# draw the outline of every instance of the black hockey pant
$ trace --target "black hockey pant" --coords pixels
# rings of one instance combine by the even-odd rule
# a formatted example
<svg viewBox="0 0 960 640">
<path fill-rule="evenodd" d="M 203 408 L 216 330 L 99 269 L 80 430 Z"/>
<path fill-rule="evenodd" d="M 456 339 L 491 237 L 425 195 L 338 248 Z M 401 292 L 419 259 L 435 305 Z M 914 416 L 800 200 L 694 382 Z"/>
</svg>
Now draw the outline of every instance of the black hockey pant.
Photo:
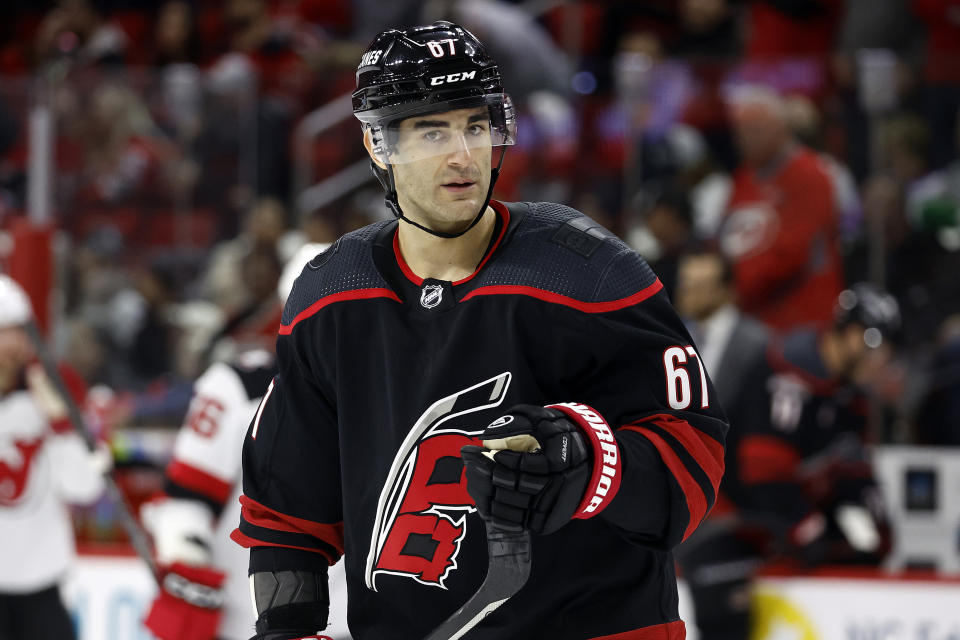
<svg viewBox="0 0 960 640">
<path fill-rule="evenodd" d="M 76 638 L 73 624 L 61 599 L 58 589 L 56 585 L 43 590 L 27 594 L 10 594 L 0 593 L 0 640 L 38 640 L 43 639 L 72 640 Z"/>
</svg>

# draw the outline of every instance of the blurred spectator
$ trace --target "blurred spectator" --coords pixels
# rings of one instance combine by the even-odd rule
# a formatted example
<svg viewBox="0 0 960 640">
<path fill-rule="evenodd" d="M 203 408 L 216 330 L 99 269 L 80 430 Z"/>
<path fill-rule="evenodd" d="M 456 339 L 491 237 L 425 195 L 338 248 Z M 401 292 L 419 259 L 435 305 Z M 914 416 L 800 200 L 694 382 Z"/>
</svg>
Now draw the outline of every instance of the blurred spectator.
<svg viewBox="0 0 960 640">
<path fill-rule="evenodd" d="M 952 163 L 923 177 L 910 185 L 907 204 L 911 222 L 922 229 L 940 234 L 947 245 L 954 250 L 960 249 L 960 240 L 952 242 L 945 234 L 960 234 L 960 157 L 954 156 Z M 960 108 L 956 114 L 956 119 L 960 123 Z M 958 140 L 960 140 L 960 125 L 956 131 Z"/>
<path fill-rule="evenodd" d="M 286 240 L 287 234 L 286 210 L 280 201 L 272 198 L 264 198 L 257 201 L 244 215 L 241 232 L 234 238 L 222 242 L 213 248 L 206 270 L 202 277 L 201 295 L 225 309 L 236 309 L 245 303 L 245 285 L 241 274 L 243 261 L 255 245 L 272 245 L 282 261 L 288 259 L 299 243 L 294 237 L 291 247 Z"/>
<path fill-rule="evenodd" d="M 133 287 L 125 292 L 122 303 L 114 304 L 116 328 L 113 335 L 125 352 L 134 379 L 146 383 L 164 376 L 173 370 L 172 356 L 175 337 L 167 317 L 169 304 L 175 301 L 173 275 L 162 265 L 155 262 L 148 267 L 137 269 L 133 278 Z"/>
<path fill-rule="evenodd" d="M 271 15 L 268 3 L 264 0 L 227 0 L 223 6 L 223 19 L 226 26 L 229 51 L 244 55 L 253 63 L 264 95 L 283 100 L 287 109 L 298 109 L 313 87 L 315 78 L 306 61 L 315 55 L 321 44 L 309 26 L 291 16 L 281 20 Z"/>
<path fill-rule="evenodd" d="M 226 362 L 236 357 L 238 353 L 253 348 L 263 348 L 273 352 L 276 335 L 280 325 L 282 305 L 278 296 L 278 286 L 283 266 L 276 249 L 275 244 L 261 241 L 253 244 L 242 258 L 240 269 L 242 286 L 240 298 L 236 307 L 228 309 L 224 323 L 211 340 L 207 352 L 207 362 Z"/>
<path fill-rule="evenodd" d="M 220 208 L 224 235 L 232 235 L 236 230 L 230 224 L 237 212 L 246 209 L 256 196 L 284 197 L 288 192 L 290 166 L 289 139 L 295 113 L 299 109 L 289 94 L 271 93 L 261 82 L 263 76 L 250 56 L 232 52 L 219 58 L 206 73 L 206 101 L 201 132 L 194 144 L 194 154 L 203 169 L 197 189 L 198 202 Z"/>
<path fill-rule="evenodd" d="M 940 167 L 955 158 L 958 152 L 956 114 L 960 106 L 960 0 L 911 0 L 912 9 L 927 27 L 926 54 L 924 77 L 926 84 L 925 115 L 933 133 L 932 157 L 933 167 Z"/>
<path fill-rule="evenodd" d="M 162 4 L 158 10 L 154 30 L 154 64 L 159 67 L 162 98 L 162 117 L 161 122 L 168 134 L 184 146 L 188 146 L 199 132 L 201 121 L 202 97 L 202 75 L 198 66 L 200 58 L 200 43 L 192 6 L 183 0 L 172 0 Z"/>
<path fill-rule="evenodd" d="M 159 6 L 154 27 L 154 64 L 161 67 L 170 64 L 188 63 L 195 64 L 200 61 L 200 43 L 192 5 L 184 0 L 169 0 Z"/>
<path fill-rule="evenodd" d="M 136 237 L 138 223 L 130 218 L 136 206 L 141 216 L 159 209 L 166 211 L 172 204 L 169 170 L 176 155 L 173 147 L 156 126 L 143 101 L 133 89 L 118 82 L 106 82 L 95 85 L 86 96 L 75 96 L 77 103 L 61 114 L 61 118 L 79 116 L 79 122 L 67 124 L 66 133 L 79 143 L 79 161 L 60 176 L 61 195 L 67 228 L 80 232 L 86 231 L 84 216 L 105 217 L 118 226 L 124 235 Z"/>
<path fill-rule="evenodd" d="M 773 90 L 755 86 L 742 88 L 732 93 L 730 110 L 735 135 L 742 157 L 742 165 L 735 175 L 734 188 L 720 232 L 721 250 L 733 262 L 739 302 L 743 311 L 778 329 L 785 329 L 807 324 L 824 325 L 830 322 L 834 302 L 843 282 L 838 243 L 838 215 L 832 181 L 817 155 L 796 142 L 788 129 L 783 100 Z"/>
<path fill-rule="evenodd" d="M 673 167 L 676 183 L 687 190 L 690 201 L 695 234 L 700 240 L 715 237 L 732 190 L 732 180 L 729 174 L 720 168 L 711 153 L 704 138 L 697 129 L 683 124 L 679 124 L 672 127 L 666 136 L 667 154 Z"/>
<path fill-rule="evenodd" d="M 844 70 L 843 79 L 851 83 L 854 79 L 853 74 L 854 57 L 859 50 L 880 48 L 891 49 L 909 66 L 916 67 L 921 57 L 923 42 L 922 26 L 910 9 L 911 0 L 884 0 L 883 5 L 879 7 L 875 0 L 846 0 L 841 5 L 842 12 L 836 48 L 837 54 L 843 58 Z"/>
<path fill-rule="evenodd" d="M 91 0 L 60 0 L 45 17 L 36 35 L 35 48 L 36 63 L 41 64 L 65 58 L 82 65 L 109 63 L 122 63 L 129 43 L 126 35 L 120 27 L 105 18 Z"/>
<path fill-rule="evenodd" d="M 669 297 L 674 300 L 677 281 L 678 264 L 681 258 L 691 247 L 694 241 L 693 234 L 693 222 L 690 202 L 687 193 L 677 186 L 670 185 L 660 192 L 644 215 L 643 221 L 646 227 L 657 243 L 657 257 L 650 260 L 650 265 L 661 281 Z"/>
<path fill-rule="evenodd" d="M 869 285 L 857 285 L 838 296 L 836 321 L 823 331 L 800 330 L 772 339 L 764 359 L 757 359 L 740 383 L 752 392 L 741 395 L 731 410 L 741 420 L 737 426 L 731 419 L 732 449 L 728 443 L 726 470 L 715 509 L 706 523 L 680 548 L 678 555 L 693 595 L 698 625 L 704 640 L 741 640 L 749 636 L 749 582 L 761 562 L 769 558 L 787 562 L 798 569 L 826 564 L 877 565 L 889 549 L 889 530 L 863 441 L 867 440 L 864 392 L 891 357 L 890 337 L 898 328 L 900 317 L 894 298 Z"/>
<path fill-rule="evenodd" d="M 904 316 L 903 341 L 909 347 L 916 348 L 928 342 L 948 315 L 960 312 L 960 283 L 955 276 L 960 266 L 960 252 L 948 249 L 938 240 L 937 229 L 913 225 L 905 207 L 904 189 L 900 182 L 888 176 L 881 175 L 870 179 L 863 187 L 863 200 L 865 223 L 864 235 L 853 245 L 845 260 L 851 279 L 862 280 L 877 276 L 871 272 L 871 260 L 878 260 L 872 252 L 880 252 L 879 265 L 888 288 L 901 304 Z"/>
<path fill-rule="evenodd" d="M 684 254 L 679 261 L 674 302 L 696 343 L 700 357 L 713 382 L 721 404 L 729 416 L 732 433 L 746 427 L 735 417 L 738 409 L 747 405 L 745 394 L 756 393 L 756 389 L 743 386 L 746 379 L 744 373 L 764 358 L 769 337 L 769 330 L 758 322 L 742 314 L 737 307 L 732 268 L 721 253 L 709 250 L 700 250 Z"/>
<path fill-rule="evenodd" d="M 836 133 L 843 138 L 844 159 L 859 180 L 863 180 L 871 170 L 871 119 L 861 103 L 861 75 L 863 68 L 858 59 L 863 50 L 887 49 L 896 55 L 895 88 L 900 106 L 910 104 L 921 80 L 920 73 L 924 35 L 922 26 L 910 9 L 910 0 L 885 0 L 881 6 L 874 0 L 845 0 L 839 35 L 831 66 L 832 74 L 839 100 L 839 129 Z"/>
<path fill-rule="evenodd" d="M 729 61 L 739 54 L 743 45 L 741 26 L 737 9 L 730 0 L 679 0 L 678 7 L 680 32 L 669 41 L 668 50 L 671 55 L 697 59 L 703 58 L 712 59 L 721 58 Z"/>
</svg>

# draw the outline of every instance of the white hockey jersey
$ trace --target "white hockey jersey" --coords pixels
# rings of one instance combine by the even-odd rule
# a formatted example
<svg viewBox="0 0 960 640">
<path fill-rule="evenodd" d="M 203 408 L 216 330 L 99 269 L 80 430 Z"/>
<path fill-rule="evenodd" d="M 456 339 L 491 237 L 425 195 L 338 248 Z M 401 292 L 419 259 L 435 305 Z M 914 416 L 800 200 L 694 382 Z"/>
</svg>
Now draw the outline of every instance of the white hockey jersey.
<svg viewBox="0 0 960 640">
<path fill-rule="evenodd" d="M 83 440 L 73 431 L 54 433 L 27 390 L 15 390 L 0 397 L 0 568 L 0 593 L 30 593 L 55 585 L 71 564 L 75 554 L 74 536 L 67 503 L 86 504 L 97 500 L 104 488 L 104 480 Z"/>
<path fill-rule="evenodd" d="M 210 546 L 210 565 L 228 573 L 224 585 L 225 601 L 219 636 L 227 640 L 245 640 L 252 635 L 255 620 L 248 577 L 249 552 L 228 538 L 240 519 L 241 471 L 241 451 L 246 431 L 258 407 L 261 397 L 274 373 L 271 353 L 254 351 L 243 355 L 237 365 L 213 363 L 195 383 L 193 399 L 176 441 L 172 459 L 167 469 L 167 491 L 172 500 L 153 506 L 160 511 L 145 518 L 157 544 L 157 554 L 161 563 L 178 560 L 196 564 L 203 559 L 190 555 L 189 547 L 176 542 L 188 539 L 200 539 Z M 346 622 L 346 586 L 342 562 L 329 569 L 330 604 L 329 627 L 323 632 L 336 640 L 350 640 Z M 201 508 L 200 503 L 208 505 L 211 509 Z"/>
</svg>

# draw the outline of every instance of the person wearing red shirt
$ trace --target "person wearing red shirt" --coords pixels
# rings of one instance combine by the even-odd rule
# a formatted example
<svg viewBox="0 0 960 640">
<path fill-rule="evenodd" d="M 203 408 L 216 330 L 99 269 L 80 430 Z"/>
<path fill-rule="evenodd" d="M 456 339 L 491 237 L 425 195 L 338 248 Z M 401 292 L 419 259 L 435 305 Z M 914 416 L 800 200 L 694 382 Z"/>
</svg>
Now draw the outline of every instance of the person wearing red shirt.
<svg viewBox="0 0 960 640">
<path fill-rule="evenodd" d="M 731 98 L 731 120 L 742 163 L 734 176 L 734 186 L 719 233 L 720 248 L 733 264 L 737 292 L 743 311 L 778 329 L 787 329 L 805 325 L 824 325 L 830 321 L 834 302 L 843 285 L 842 267 L 838 246 L 838 214 L 830 177 L 818 156 L 792 139 L 786 123 L 781 98 L 769 88 L 751 87 L 738 90 Z"/>
</svg>

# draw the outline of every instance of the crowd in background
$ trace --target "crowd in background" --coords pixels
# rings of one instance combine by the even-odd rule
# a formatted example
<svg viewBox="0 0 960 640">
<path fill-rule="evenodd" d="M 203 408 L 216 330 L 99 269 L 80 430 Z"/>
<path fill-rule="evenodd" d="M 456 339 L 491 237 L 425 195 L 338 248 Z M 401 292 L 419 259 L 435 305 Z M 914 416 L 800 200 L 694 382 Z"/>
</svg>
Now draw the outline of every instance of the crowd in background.
<svg viewBox="0 0 960 640">
<path fill-rule="evenodd" d="M 505 200 L 554 200 L 575 206 L 620 234 L 647 257 L 672 296 L 685 255 L 717 247 L 733 266 L 739 307 L 779 331 L 829 322 L 837 292 L 850 283 L 872 279 L 892 292 L 904 310 L 900 349 L 871 390 L 884 407 L 881 440 L 956 444 L 960 377 L 960 177 L 960 3 L 953 0 L 679 0 L 542 3 L 502 1 L 213 0 L 5 2 L 0 39 L 0 230 L 26 214 L 30 106 L 50 106 L 55 124 L 53 213 L 63 236 L 57 247 L 59 292 L 54 335 L 59 352 L 89 380 L 126 398 L 128 422 L 176 424 L 186 408 L 190 384 L 211 360 L 252 341 L 271 342 L 280 307 L 275 285 L 287 260 L 305 242 L 323 242 L 387 214 L 374 181 L 316 208 L 304 208 L 298 191 L 363 158 L 358 125 L 349 117 L 303 146 L 296 142 L 298 127 L 311 111 L 351 91 L 357 59 L 372 35 L 385 26 L 451 18 L 476 32 L 500 61 L 520 113 L 520 143 L 510 150 L 496 196 Z M 788 183 L 771 188 L 763 179 L 772 162 L 802 156 Z M 777 222 L 754 205 L 760 199 L 775 210 Z M 305 184 L 295 174 L 308 166 Z"/>
</svg>

